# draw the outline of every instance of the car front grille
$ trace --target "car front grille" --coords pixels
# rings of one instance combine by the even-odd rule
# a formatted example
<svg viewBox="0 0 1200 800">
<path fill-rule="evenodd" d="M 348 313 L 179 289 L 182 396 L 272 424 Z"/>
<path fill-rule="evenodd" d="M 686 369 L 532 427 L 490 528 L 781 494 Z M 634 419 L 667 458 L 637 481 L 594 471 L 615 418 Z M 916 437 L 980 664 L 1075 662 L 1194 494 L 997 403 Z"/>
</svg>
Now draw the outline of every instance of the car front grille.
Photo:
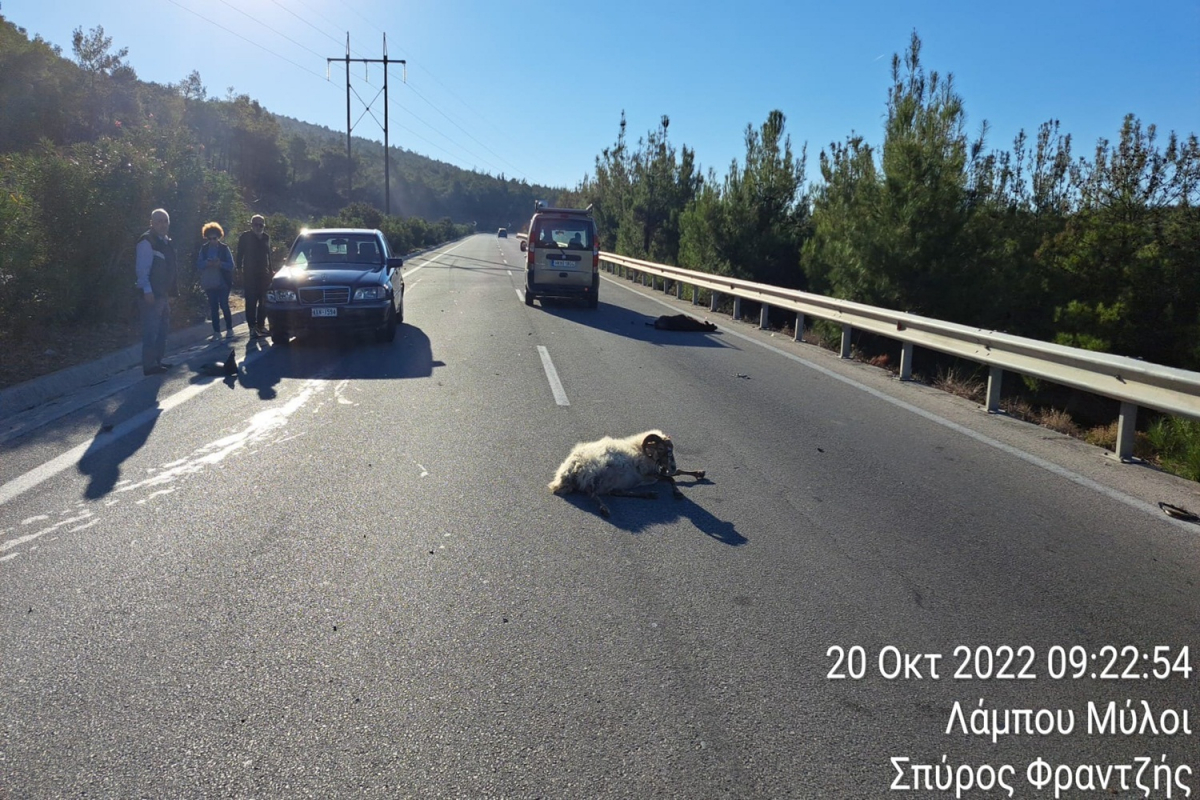
<svg viewBox="0 0 1200 800">
<path fill-rule="evenodd" d="M 350 297 L 350 287 L 341 287 L 307 287 L 298 289 L 298 296 L 301 304 L 316 305 L 335 305 L 348 304 Z"/>
</svg>

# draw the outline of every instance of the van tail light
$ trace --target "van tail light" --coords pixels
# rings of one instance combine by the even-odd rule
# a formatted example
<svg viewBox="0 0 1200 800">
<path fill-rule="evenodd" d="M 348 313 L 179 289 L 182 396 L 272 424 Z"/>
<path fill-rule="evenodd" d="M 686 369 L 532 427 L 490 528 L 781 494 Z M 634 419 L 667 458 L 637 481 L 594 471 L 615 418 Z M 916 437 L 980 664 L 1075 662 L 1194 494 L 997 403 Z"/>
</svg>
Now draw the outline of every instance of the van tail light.
<svg viewBox="0 0 1200 800">
<path fill-rule="evenodd" d="M 527 266 L 532 268 L 535 264 L 535 255 L 533 247 L 529 247 L 526 252 L 527 252 Z"/>
<path fill-rule="evenodd" d="M 592 268 L 594 273 L 598 273 L 599 269 L 599 252 L 598 247 L 594 247 L 593 250 Z"/>
</svg>

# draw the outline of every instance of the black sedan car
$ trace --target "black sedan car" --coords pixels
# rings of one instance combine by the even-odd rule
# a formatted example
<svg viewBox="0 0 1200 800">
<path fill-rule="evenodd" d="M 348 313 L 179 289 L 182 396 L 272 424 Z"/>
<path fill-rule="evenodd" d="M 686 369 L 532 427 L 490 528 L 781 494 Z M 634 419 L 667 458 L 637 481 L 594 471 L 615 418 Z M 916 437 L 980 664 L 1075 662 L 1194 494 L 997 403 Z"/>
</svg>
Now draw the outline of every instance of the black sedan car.
<svg viewBox="0 0 1200 800">
<path fill-rule="evenodd" d="M 361 229 L 303 229 L 293 244 L 285 264 L 273 277 L 266 295 L 266 309 L 273 344 L 285 344 L 291 336 L 317 332 L 372 332 L 380 343 L 394 341 L 397 325 L 403 318 L 404 287 L 401 258 L 392 256 L 386 238 L 379 230 Z"/>
</svg>

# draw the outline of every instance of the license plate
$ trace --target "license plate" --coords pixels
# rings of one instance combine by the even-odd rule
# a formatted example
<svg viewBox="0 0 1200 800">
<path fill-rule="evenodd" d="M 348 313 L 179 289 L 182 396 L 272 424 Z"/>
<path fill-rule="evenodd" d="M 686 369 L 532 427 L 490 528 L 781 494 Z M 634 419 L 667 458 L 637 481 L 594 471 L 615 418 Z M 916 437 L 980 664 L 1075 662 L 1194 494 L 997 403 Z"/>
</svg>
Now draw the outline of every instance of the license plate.
<svg viewBox="0 0 1200 800">
<path fill-rule="evenodd" d="M 553 260 L 553 258 L 550 262 L 551 266 L 559 268 L 568 268 L 573 266 L 575 263 L 567 260 Z"/>
<path fill-rule="evenodd" d="M 312 309 L 312 317 L 336 317 L 338 309 L 335 307 L 317 307 Z"/>
</svg>

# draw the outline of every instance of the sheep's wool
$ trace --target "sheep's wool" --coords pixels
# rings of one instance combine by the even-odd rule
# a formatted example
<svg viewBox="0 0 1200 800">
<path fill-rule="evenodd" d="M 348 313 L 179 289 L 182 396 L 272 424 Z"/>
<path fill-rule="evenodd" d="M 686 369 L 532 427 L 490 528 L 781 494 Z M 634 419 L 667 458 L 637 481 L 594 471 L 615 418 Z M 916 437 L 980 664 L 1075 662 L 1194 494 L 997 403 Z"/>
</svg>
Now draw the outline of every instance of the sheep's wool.
<svg viewBox="0 0 1200 800">
<path fill-rule="evenodd" d="M 659 465 L 642 453 L 642 443 L 648 435 L 656 434 L 669 443 L 669 438 L 659 430 L 653 430 L 622 438 L 605 437 L 597 441 L 577 444 L 559 467 L 552 482 L 548 486 L 556 495 L 576 491 L 591 494 L 606 494 L 616 490 L 629 490 L 638 486 L 658 482 Z"/>
</svg>

